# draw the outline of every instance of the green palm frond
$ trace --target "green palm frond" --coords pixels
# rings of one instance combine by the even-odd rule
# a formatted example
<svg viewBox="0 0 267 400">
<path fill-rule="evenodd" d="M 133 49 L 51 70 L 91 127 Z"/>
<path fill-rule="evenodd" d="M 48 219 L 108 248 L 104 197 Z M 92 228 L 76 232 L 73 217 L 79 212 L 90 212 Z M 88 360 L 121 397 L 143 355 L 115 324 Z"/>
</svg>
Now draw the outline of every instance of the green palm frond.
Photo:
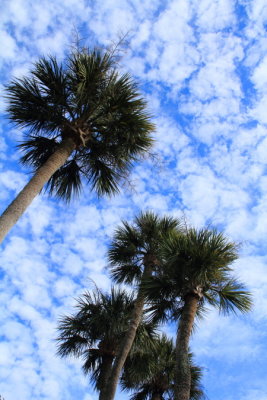
<svg viewBox="0 0 267 400">
<path fill-rule="evenodd" d="M 79 167 L 75 160 L 69 160 L 60 168 L 56 171 L 48 181 L 45 190 L 47 190 L 50 195 L 54 194 L 55 195 L 60 198 L 63 198 L 67 202 L 69 202 L 74 194 L 77 196 L 80 194 L 82 186 L 81 176 L 81 172 Z"/>
<path fill-rule="evenodd" d="M 175 233 L 171 233 L 164 243 L 163 254 L 167 264 L 177 272 L 177 279 L 181 279 L 181 286 L 184 280 L 188 280 L 189 274 L 191 280 L 197 281 L 199 285 L 205 285 L 207 278 L 214 281 L 217 277 L 221 281 L 221 275 L 229 270 L 229 265 L 238 258 L 238 247 L 234 243 L 228 242 L 226 238 L 215 230 L 202 229 L 198 231 L 194 229 L 190 229 L 183 235 Z"/>
<path fill-rule="evenodd" d="M 192 282 L 195 286 L 199 285 L 204 287 L 211 282 L 220 282 L 225 279 L 231 271 L 231 264 L 238 258 L 238 247 L 234 243 L 230 242 L 221 234 L 214 230 L 210 231 L 206 229 L 199 230 L 189 229 L 186 234 L 171 233 L 164 243 L 162 253 L 168 270 L 167 274 L 175 277 L 177 287 L 186 285 L 186 282 Z"/>
<path fill-rule="evenodd" d="M 69 72 L 68 77 L 69 85 L 74 98 L 75 103 L 79 105 L 81 109 L 84 108 L 88 112 L 87 107 L 93 106 L 96 101 L 99 101 L 104 89 L 105 89 L 110 78 L 114 72 L 114 61 L 109 53 L 102 54 L 102 52 L 97 50 L 93 50 L 90 52 L 85 51 L 71 54 L 68 59 L 67 62 Z M 92 96 L 87 96 L 89 92 Z"/>
<path fill-rule="evenodd" d="M 71 316 L 63 316 L 60 320 L 58 328 L 59 335 L 57 340 L 59 344 L 58 351 L 60 355 L 64 356 L 73 352 L 75 356 L 78 352 L 78 347 L 83 353 L 84 349 L 83 345 L 90 347 L 107 337 L 122 335 L 127 328 L 129 319 L 133 308 L 133 295 L 125 293 L 125 291 L 112 288 L 111 294 L 102 293 L 97 287 L 92 293 L 87 292 L 77 300 L 77 313 Z M 70 343 L 69 350 L 66 350 L 68 343 Z"/>
<path fill-rule="evenodd" d="M 211 287 L 210 293 L 205 294 L 209 303 L 219 308 L 220 311 L 225 314 L 234 313 L 238 311 L 244 313 L 250 311 L 252 306 L 252 296 L 245 288 L 244 284 L 233 278 L 226 282 L 222 282 L 221 286 L 215 287 Z"/>
<path fill-rule="evenodd" d="M 173 299 L 174 293 L 176 289 L 176 281 L 169 276 L 163 272 L 156 276 L 152 276 L 146 279 L 144 279 L 140 286 L 142 292 L 147 298 L 151 302 L 153 302 L 162 299 Z"/>
<path fill-rule="evenodd" d="M 141 242 L 140 233 L 134 226 L 132 226 L 125 221 L 123 221 L 122 226 L 116 229 L 113 238 L 112 242 L 109 249 L 108 254 L 109 261 L 112 266 L 118 265 L 120 266 L 126 263 L 131 263 L 133 258 L 135 258 L 137 252 L 139 247 L 141 246 Z"/>
<path fill-rule="evenodd" d="M 142 277 L 144 266 L 144 260 L 146 256 L 153 256 L 155 261 L 155 267 L 156 269 L 160 256 L 160 247 L 166 235 L 171 231 L 175 229 L 183 229 L 179 220 L 169 217 L 160 217 L 150 211 L 146 211 L 135 218 L 132 225 L 125 221 L 122 224 L 115 232 L 114 236 L 109 248 L 108 255 L 110 265 L 111 275 L 115 282 L 121 283 L 123 282 L 128 283 L 139 282 Z"/>
<path fill-rule="evenodd" d="M 180 308 L 175 300 L 176 299 L 171 298 L 167 299 L 165 298 L 161 300 L 163 301 L 151 301 L 150 305 L 148 307 L 149 317 L 149 321 L 153 322 L 154 323 L 163 324 L 168 322 L 169 321 L 175 321 L 179 320 L 181 312 L 181 306 Z"/>
<path fill-rule="evenodd" d="M 136 398 L 142 400 L 153 398 L 153 395 L 161 393 L 163 399 L 170 399 L 174 398 L 175 361 L 176 357 L 173 341 L 164 334 L 154 338 L 154 342 L 152 347 L 140 347 L 132 350 L 126 362 L 123 374 L 121 380 L 121 386 L 124 391 L 135 391 L 130 398 Z M 191 372 L 191 387 L 190 400 L 197 400 L 204 399 L 204 393 L 201 386 L 202 373 L 202 369 L 194 364 L 192 354 L 189 352 L 189 360 Z"/>
<path fill-rule="evenodd" d="M 83 356 L 84 362 L 82 367 L 83 371 L 86 375 L 91 374 L 93 375 L 92 382 L 94 385 L 97 380 L 96 377 L 100 374 L 100 370 L 101 358 L 99 348 L 89 348 L 91 349 L 87 349 L 83 352 Z"/>
<path fill-rule="evenodd" d="M 173 231 L 180 231 L 183 227 L 180 221 L 176 218 L 166 216 L 160 217 L 156 214 L 150 211 L 142 212 L 137 216 L 134 222 L 141 235 L 143 243 L 143 247 L 147 250 L 153 250 L 153 246 L 158 249 L 160 243 L 158 242 L 164 237 L 168 235 Z"/>
<path fill-rule="evenodd" d="M 120 181 L 121 177 L 118 170 L 109 165 L 105 162 L 100 159 L 91 159 L 90 166 L 86 175 L 93 188 L 99 196 L 105 195 L 111 195 L 119 192 L 119 188 L 118 184 Z"/>
<path fill-rule="evenodd" d="M 41 62 L 36 64 L 29 78 L 15 79 L 6 86 L 6 93 L 5 97 L 9 104 L 7 108 L 10 119 L 17 125 L 23 128 L 28 128 L 30 133 L 36 134 L 38 132 L 45 131 L 46 134 L 53 135 L 59 131 L 60 127 L 66 120 L 64 116 L 64 108 L 54 99 L 49 97 L 44 85 L 35 76 Z M 50 76 L 47 76 L 47 81 L 50 81 Z M 46 63 L 50 63 L 48 59 Z"/>
<path fill-rule="evenodd" d="M 126 264 L 117 267 L 113 267 L 111 271 L 110 272 L 111 278 L 118 284 L 124 283 L 129 284 L 133 283 L 135 281 L 140 281 L 142 276 L 142 272 L 141 268 L 137 265 L 133 264 Z"/>
<path fill-rule="evenodd" d="M 149 400 L 150 398 L 151 392 L 151 388 L 149 384 L 144 384 L 140 387 L 139 391 L 131 395 L 130 400 Z"/>
<path fill-rule="evenodd" d="M 55 138 L 49 138 L 42 136 L 36 137 L 30 134 L 29 138 L 17 146 L 24 154 L 20 160 L 22 164 L 33 166 L 35 171 L 42 166 L 55 151 L 58 147 L 58 143 Z"/>
<path fill-rule="evenodd" d="M 31 71 L 34 78 L 39 82 L 39 86 L 47 101 L 57 107 L 60 111 L 63 116 L 65 112 L 69 112 L 68 100 L 70 93 L 68 92 L 67 77 L 63 69 L 63 65 L 59 65 L 55 57 L 51 56 L 47 58 L 42 58 L 35 64 L 35 68 Z"/>
<path fill-rule="evenodd" d="M 147 320 L 149 319 L 145 316 L 144 316 L 142 321 L 139 325 L 137 329 L 136 335 L 131 351 L 140 351 L 142 348 L 147 350 L 150 348 L 154 348 L 156 338 L 158 337 L 158 329 L 157 331 L 158 324 Z M 146 309 L 144 313 L 145 314 L 146 314 Z"/>
<path fill-rule="evenodd" d="M 74 315 L 61 317 L 58 326 L 57 349 L 57 354 L 62 357 L 73 356 L 77 358 L 81 358 L 83 362 L 82 366 L 84 373 L 89 375 L 91 382 L 96 390 L 100 390 L 104 372 L 108 362 L 110 367 L 111 366 L 120 344 L 128 328 L 134 306 L 134 293 L 128 293 L 123 289 L 112 287 L 110 293 L 105 293 L 96 287 L 93 291 L 87 291 L 82 296 L 77 299 L 76 312 Z M 133 348 L 149 348 L 152 344 L 153 340 L 157 334 L 155 325 L 145 321 L 145 317 L 137 329 L 135 342 Z"/>
<path fill-rule="evenodd" d="M 59 322 L 58 327 L 59 334 L 57 339 L 58 345 L 57 354 L 62 357 L 65 357 L 72 354 L 75 356 L 80 356 L 83 352 L 86 347 L 91 345 L 92 341 L 90 337 L 86 335 L 86 330 L 84 321 L 80 318 L 75 317 L 71 316 L 66 316 L 61 318 Z"/>
<path fill-rule="evenodd" d="M 203 378 L 203 368 L 195 364 L 194 359 L 194 354 L 190 352 L 188 355 L 189 359 L 191 376 L 190 400 L 203 400 L 207 399 L 207 397 L 205 393 L 202 385 L 201 382 Z"/>
</svg>

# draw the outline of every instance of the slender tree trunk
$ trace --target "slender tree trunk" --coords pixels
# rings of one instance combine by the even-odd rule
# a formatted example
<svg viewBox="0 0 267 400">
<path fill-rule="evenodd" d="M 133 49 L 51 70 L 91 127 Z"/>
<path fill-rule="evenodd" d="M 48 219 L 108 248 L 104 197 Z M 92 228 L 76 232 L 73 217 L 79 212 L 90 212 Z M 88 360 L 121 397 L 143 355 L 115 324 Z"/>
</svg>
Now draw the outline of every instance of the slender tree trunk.
<svg viewBox="0 0 267 400">
<path fill-rule="evenodd" d="M 43 166 L 39 168 L 35 174 L 4 212 L 0 218 L 0 244 L 7 234 L 33 200 L 39 193 L 43 187 L 54 173 L 64 164 L 76 146 L 74 142 L 71 138 L 65 138 L 59 146 L 57 150 L 50 156 Z"/>
<path fill-rule="evenodd" d="M 136 331 L 140 323 L 142 316 L 144 304 L 144 296 L 138 293 L 136 301 L 134 307 L 132 318 L 130 323 L 129 328 L 122 342 L 118 355 L 115 360 L 114 365 L 112 369 L 110 379 L 106 388 L 105 395 L 102 400 L 113 400 L 115 396 L 116 390 L 119 380 L 120 374 L 125 362 L 128 355 L 130 351 L 136 335 Z"/>
<path fill-rule="evenodd" d="M 130 351 L 135 338 L 137 329 L 142 319 L 143 311 L 145 300 L 143 295 L 139 289 L 135 303 L 133 312 L 129 328 L 125 335 L 121 345 L 117 356 L 115 359 L 110 378 L 105 392 L 105 396 L 102 400 L 112 400 L 114 399 L 121 372 L 127 357 Z M 152 268 L 151 263 L 144 268 L 143 276 L 142 279 L 147 277 L 151 275 Z"/>
<path fill-rule="evenodd" d="M 177 332 L 176 347 L 176 360 L 175 383 L 175 400 L 190 400 L 191 378 L 191 374 L 189 361 L 188 357 L 189 341 L 196 313 L 198 307 L 199 297 L 195 294 L 188 294 L 185 298 L 185 302 L 179 324 Z"/>
<path fill-rule="evenodd" d="M 108 380 L 110 376 L 112 367 L 113 359 L 114 361 L 114 356 L 109 355 L 105 355 L 104 357 L 103 355 L 103 368 L 101 369 L 100 376 L 100 385 L 99 400 L 104 400 L 104 396 L 105 390 L 107 386 Z"/>
</svg>

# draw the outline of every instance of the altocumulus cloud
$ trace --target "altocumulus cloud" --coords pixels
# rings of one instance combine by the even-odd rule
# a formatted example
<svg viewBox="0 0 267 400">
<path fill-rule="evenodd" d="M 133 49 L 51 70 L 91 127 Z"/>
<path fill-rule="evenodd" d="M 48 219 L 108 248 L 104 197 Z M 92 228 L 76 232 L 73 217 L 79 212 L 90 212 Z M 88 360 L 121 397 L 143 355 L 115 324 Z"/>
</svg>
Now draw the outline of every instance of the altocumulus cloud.
<svg viewBox="0 0 267 400">
<path fill-rule="evenodd" d="M 232 239 L 243 243 L 241 258 L 236 264 L 239 277 L 247 282 L 255 297 L 254 311 L 248 316 L 236 318 L 221 317 L 211 311 L 206 321 L 200 321 L 194 335 L 193 349 L 197 356 L 197 362 L 205 367 L 204 385 L 210 398 L 223 399 L 262 400 L 267 398 L 265 370 L 267 364 L 266 335 L 267 275 L 266 271 L 267 197 L 266 159 L 267 153 L 266 125 L 267 53 L 266 33 L 267 9 L 263 0 L 246 1 L 222 0 L 168 0 L 164 2 L 147 0 L 95 1 L 64 0 L 60 2 L 40 1 L 4 0 L 0 20 L 1 46 L 0 50 L 1 88 L 11 77 L 24 75 L 39 55 L 54 54 L 61 58 L 69 50 L 73 36 L 73 27 L 77 28 L 88 43 L 107 46 L 118 40 L 119 35 L 128 32 L 126 51 L 121 60 L 121 70 L 129 71 L 138 79 L 147 98 L 157 126 L 155 150 L 158 160 L 146 160 L 134 169 L 131 178 L 134 189 L 124 188 L 116 198 L 99 200 L 88 190 L 69 206 L 49 198 L 44 194 L 37 198 L 6 240 L 1 255 L 1 283 L 0 298 L 1 316 L 0 371 L 0 393 L 8 400 L 71 399 L 96 400 L 97 396 L 80 370 L 79 361 L 55 358 L 56 321 L 61 314 L 71 312 L 77 296 L 85 289 L 92 287 L 92 278 L 101 288 L 108 289 L 111 283 L 105 269 L 105 253 L 110 236 L 122 218 L 129 220 L 142 208 L 185 217 L 190 223 L 197 226 L 211 224 L 223 229 Z M 28 171 L 18 165 L 18 156 L 14 144 L 23 134 L 9 125 L 4 115 L 4 103 L 1 98 L 0 179 L 0 197 L 3 210 L 28 179 Z"/>
</svg>

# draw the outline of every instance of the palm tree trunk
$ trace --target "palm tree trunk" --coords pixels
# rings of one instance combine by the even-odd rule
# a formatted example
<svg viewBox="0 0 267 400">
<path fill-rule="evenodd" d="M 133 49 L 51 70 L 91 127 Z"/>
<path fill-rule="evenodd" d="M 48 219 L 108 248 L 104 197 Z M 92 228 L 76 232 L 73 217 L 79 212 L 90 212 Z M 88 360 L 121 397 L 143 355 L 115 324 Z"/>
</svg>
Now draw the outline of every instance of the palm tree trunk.
<svg viewBox="0 0 267 400">
<path fill-rule="evenodd" d="M 115 356 L 108 355 L 110 356 L 105 355 L 103 358 L 103 368 L 101 369 L 100 376 L 100 385 L 99 400 L 104 400 L 105 389 L 106 389 L 109 377 L 111 373 L 112 365 L 114 357 Z"/>
<path fill-rule="evenodd" d="M 185 303 L 182 312 L 178 327 L 176 343 L 176 360 L 175 383 L 175 400 L 190 400 L 191 374 L 189 361 L 188 357 L 189 341 L 194 321 L 198 306 L 199 298 L 196 294 L 189 294 L 184 299 Z"/>
<path fill-rule="evenodd" d="M 120 347 L 118 354 L 115 359 L 111 374 L 103 400 L 112 400 L 114 399 L 121 372 L 127 357 L 130 351 L 135 338 L 137 329 L 141 321 L 144 307 L 145 299 L 140 289 L 139 289 L 135 303 L 133 312 L 129 328 L 125 335 Z M 152 269 L 151 263 L 150 265 L 145 266 L 143 274 L 142 279 L 146 278 L 151 275 Z"/>
<path fill-rule="evenodd" d="M 7 234 L 33 200 L 39 193 L 43 187 L 54 173 L 63 165 L 75 148 L 75 142 L 70 138 L 66 138 L 61 143 L 58 148 L 48 159 L 42 167 L 40 167 L 32 178 L 21 191 L 4 212 L 0 218 L 0 244 Z"/>
<path fill-rule="evenodd" d="M 114 365 L 112 369 L 110 379 L 107 386 L 106 395 L 102 400 L 113 400 L 115 396 L 116 390 L 119 380 L 120 374 L 131 348 L 136 335 L 136 331 L 140 323 L 142 316 L 144 304 L 144 297 L 138 293 L 136 301 L 134 307 L 132 318 L 130 323 L 129 328 L 122 342 L 118 355 L 115 360 Z"/>
</svg>

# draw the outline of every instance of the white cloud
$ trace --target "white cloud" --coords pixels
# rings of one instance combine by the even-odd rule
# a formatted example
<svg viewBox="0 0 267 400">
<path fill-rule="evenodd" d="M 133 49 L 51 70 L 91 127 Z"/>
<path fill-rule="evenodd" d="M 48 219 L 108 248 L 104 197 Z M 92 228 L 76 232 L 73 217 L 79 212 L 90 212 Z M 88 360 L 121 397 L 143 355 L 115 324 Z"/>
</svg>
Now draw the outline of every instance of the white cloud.
<svg viewBox="0 0 267 400">
<path fill-rule="evenodd" d="M 267 65 L 267 57 L 265 57 L 255 69 L 253 74 L 251 78 L 257 88 L 263 91 L 267 83 L 267 71 L 266 73 Z"/>
<path fill-rule="evenodd" d="M 13 190 L 17 192 L 25 185 L 26 181 L 25 176 L 21 173 L 20 173 L 13 171 L 6 171 L 0 173 L 0 179 L 1 185 L 5 187 L 6 190 Z"/>
<path fill-rule="evenodd" d="M 236 21 L 233 2 L 229 0 L 206 0 L 199 2 L 197 9 L 197 22 L 201 29 L 209 31 L 217 31 L 224 28 L 234 25 Z"/>
<path fill-rule="evenodd" d="M 196 332 L 193 338 L 192 348 L 198 356 L 209 358 L 219 359 L 224 363 L 235 363 L 242 360 L 244 361 L 247 357 L 256 360 L 262 350 L 261 346 L 259 344 L 260 334 L 256 336 L 253 328 L 239 317 L 232 318 L 219 316 L 218 311 L 213 312 L 209 312 L 204 321 L 197 324 Z M 240 332 L 242 332 L 242 337 L 240 337 Z"/>
<path fill-rule="evenodd" d="M 147 91 L 146 95 L 158 126 L 155 149 L 159 154 L 158 161 L 146 160 L 135 168 L 131 177 L 136 190 L 123 189 L 121 194 L 111 199 L 98 199 L 87 189 L 80 199 L 68 206 L 45 195 L 39 196 L 9 235 L 1 253 L 1 269 L 4 273 L 0 294 L 3 340 L 0 345 L 4 368 L 0 367 L 1 393 L 7 400 L 46 399 L 71 399 L 78 395 L 85 400 L 96 399 L 80 370 L 80 361 L 61 360 L 55 356 L 55 328 L 58 317 L 72 310 L 75 298 L 86 288 L 94 287 L 91 279 L 106 291 L 110 287 L 110 281 L 104 268 L 106 264 L 106 244 L 122 218 L 129 221 L 141 210 L 148 208 L 158 212 L 182 216 L 184 211 L 190 223 L 199 227 L 211 222 L 224 228 L 229 236 L 243 243 L 243 255 L 236 269 L 241 279 L 248 283 L 255 296 L 253 313 L 244 319 L 222 318 L 211 312 L 194 335 L 194 350 L 209 368 L 206 374 L 213 377 L 227 390 L 226 394 L 217 389 L 215 399 L 233 399 L 232 391 L 242 400 L 266 397 L 261 385 L 265 381 L 259 369 L 258 388 L 254 388 L 251 374 L 244 370 L 250 359 L 266 363 L 266 338 L 260 334 L 266 323 L 266 237 L 267 233 L 266 122 L 266 54 L 267 46 L 265 38 L 266 6 L 263 1 L 241 2 L 248 14 L 243 32 L 237 30 L 239 19 L 230 0 L 185 0 L 161 2 L 148 0 L 91 2 L 68 0 L 58 3 L 16 0 L 4 2 L 5 12 L 0 14 L 2 46 L 0 53 L 4 84 L 10 75 L 22 76 L 41 53 L 56 53 L 61 59 L 71 40 L 73 26 L 83 27 L 82 32 L 90 45 L 98 42 L 108 45 L 130 29 L 128 50 L 122 59 L 122 69 L 133 73 Z M 26 182 L 29 178 L 17 168 L 18 154 L 11 149 L 11 140 L 21 139 L 22 131 L 11 131 L 3 125 L 1 132 L 0 196 L 3 207 Z M 207 379 L 206 385 L 209 392 L 215 384 L 215 380 Z M 240 371 L 243 381 L 233 374 L 232 363 L 235 371 Z M 247 128 L 252 119 L 257 119 L 257 124 Z M 244 67 L 245 80 L 240 72 L 239 66 Z"/>
<path fill-rule="evenodd" d="M 0 57 L 8 59 L 10 59 L 14 58 L 18 49 L 15 41 L 14 38 L 5 31 L 0 31 L 1 40 L 2 42 L 0 54 Z"/>
</svg>

